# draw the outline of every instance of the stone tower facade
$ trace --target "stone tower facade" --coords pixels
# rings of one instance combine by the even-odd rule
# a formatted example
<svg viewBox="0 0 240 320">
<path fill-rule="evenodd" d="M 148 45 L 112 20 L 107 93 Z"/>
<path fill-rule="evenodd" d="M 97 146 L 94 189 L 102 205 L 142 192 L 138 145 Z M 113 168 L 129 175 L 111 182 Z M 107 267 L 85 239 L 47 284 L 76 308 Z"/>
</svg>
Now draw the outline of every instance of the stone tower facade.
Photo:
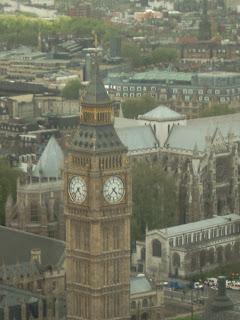
<svg viewBox="0 0 240 320">
<path fill-rule="evenodd" d="M 129 319 L 129 290 L 130 268 L 130 229 L 131 201 L 132 197 L 130 168 L 126 150 L 116 133 L 113 126 L 113 118 L 112 103 L 98 75 L 97 67 L 93 65 L 95 72 L 83 98 L 80 126 L 69 142 L 68 155 L 65 161 L 65 204 L 66 234 L 67 304 L 68 320 L 87 319 Z"/>
</svg>

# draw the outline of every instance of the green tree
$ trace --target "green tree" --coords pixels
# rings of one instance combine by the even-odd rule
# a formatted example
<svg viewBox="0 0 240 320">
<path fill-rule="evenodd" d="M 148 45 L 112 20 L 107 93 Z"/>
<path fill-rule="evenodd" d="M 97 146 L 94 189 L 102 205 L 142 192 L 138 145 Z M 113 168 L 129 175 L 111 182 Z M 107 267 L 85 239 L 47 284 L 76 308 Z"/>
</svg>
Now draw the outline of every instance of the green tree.
<svg viewBox="0 0 240 320">
<path fill-rule="evenodd" d="M 177 220 L 176 215 L 177 204 L 176 195 L 176 186 L 174 178 L 166 173 L 158 164 L 150 165 L 142 162 L 133 166 L 132 175 L 133 173 L 133 206 L 132 229 L 132 239 L 137 240 L 144 239 L 146 225 L 151 229 L 168 227 L 175 224 Z"/>
<path fill-rule="evenodd" d="M 177 58 L 177 52 L 175 48 L 156 48 L 152 53 L 152 57 L 153 63 L 166 62 L 172 62 L 176 60 Z"/>
<path fill-rule="evenodd" d="M 109 39 L 112 33 L 119 33 L 119 30 L 104 20 L 84 17 L 70 17 L 62 16 L 51 21 L 20 14 L 18 15 L 0 15 L 0 42 L 4 43 L 9 48 L 16 47 L 19 45 L 31 45 L 36 46 L 38 43 L 38 37 L 39 31 L 44 36 L 61 34 L 64 35 L 91 36 L 93 31 L 98 35 L 99 42 L 103 39 Z"/>
<path fill-rule="evenodd" d="M 199 117 L 207 117 L 223 115 L 235 113 L 236 111 L 235 109 L 231 108 L 228 105 L 222 104 L 218 105 L 214 105 L 210 107 L 205 108 L 201 111 L 200 112 Z"/>
<path fill-rule="evenodd" d="M 131 98 L 127 100 L 122 103 L 122 110 L 125 118 L 137 118 L 138 115 L 143 114 L 151 110 L 157 106 L 158 106 L 158 102 L 155 99 L 148 95 L 144 95 L 144 96 L 136 98 Z"/>
<path fill-rule="evenodd" d="M 122 56 L 129 60 L 132 66 L 134 67 L 138 67 L 143 65 L 143 60 L 142 55 L 140 51 L 140 48 L 136 45 L 135 44 L 123 43 L 122 48 Z"/>
<path fill-rule="evenodd" d="M 75 99 L 79 99 L 80 93 L 81 83 L 79 79 L 73 79 L 69 81 L 68 81 L 66 85 L 65 86 L 62 91 L 62 96 L 66 99 L 70 99 L 68 100 Z"/>
<path fill-rule="evenodd" d="M 134 44 L 126 43 L 124 44 L 123 45 L 123 57 L 127 58 L 129 60 L 133 67 L 135 67 L 148 66 L 152 64 L 156 64 L 162 62 L 168 63 L 176 61 L 177 57 L 177 50 L 174 48 L 167 48 L 169 47 L 161 48 L 157 48 L 151 52 L 141 52 L 141 48 L 138 45 Z"/>
<path fill-rule="evenodd" d="M 15 201 L 16 197 L 16 191 L 17 179 L 20 175 L 20 171 L 18 169 L 10 167 L 6 159 L 0 159 L 0 224 L 4 224 L 5 222 L 5 207 L 7 199 L 9 195 L 13 195 L 12 196 Z"/>
</svg>

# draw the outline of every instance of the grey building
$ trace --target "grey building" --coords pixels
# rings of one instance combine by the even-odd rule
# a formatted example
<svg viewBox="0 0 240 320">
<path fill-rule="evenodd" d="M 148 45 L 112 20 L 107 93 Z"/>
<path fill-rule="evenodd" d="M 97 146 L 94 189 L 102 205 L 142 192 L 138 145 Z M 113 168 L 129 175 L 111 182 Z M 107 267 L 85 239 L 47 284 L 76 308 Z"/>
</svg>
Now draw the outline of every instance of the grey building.
<svg viewBox="0 0 240 320">
<path fill-rule="evenodd" d="M 240 95 L 240 73 L 220 72 L 198 73 L 190 73 L 166 71 L 161 71 L 157 69 L 153 70 L 134 74 L 125 73 L 119 74 L 109 74 L 105 82 L 105 86 L 111 96 L 121 99 L 133 98 L 148 94 L 157 100 L 172 107 L 176 111 L 185 114 L 189 117 L 198 115 L 201 110 L 205 107 L 217 104 L 230 104 L 234 106 L 239 103 Z"/>
</svg>

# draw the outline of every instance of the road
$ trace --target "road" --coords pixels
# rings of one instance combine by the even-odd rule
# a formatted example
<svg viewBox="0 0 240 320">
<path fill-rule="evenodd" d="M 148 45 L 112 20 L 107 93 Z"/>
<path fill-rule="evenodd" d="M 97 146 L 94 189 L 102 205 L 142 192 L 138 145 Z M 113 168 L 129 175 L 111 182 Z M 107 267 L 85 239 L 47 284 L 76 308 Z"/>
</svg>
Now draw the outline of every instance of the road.
<svg viewBox="0 0 240 320">
<path fill-rule="evenodd" d="M 20 5 L 20 11 L 36 14 L 38 17 L 43 18 L 52 19 L 56 18 L 57 14 L 57 12 L 56 10 L 40 8 L 37 8 L 21 4 Z M 6 3 L 10 6 L 4 7 L 4 12 L 15 12 L 17 9 L 17 1 L 9 0 L 2 0 L 1 3 Z"/>
<path fill-rule="evenodd" d="M 165 290 L 164 293 L 165 298 L 166 298 L 187 303 L 191 303 L 193 300 L 193 303 L 197 304 L 202 303 L 208 298 L 209 294 L 209 290 L 210 289 L 206 288 L 203 290 L 199 290 L 195 289 L 191 290 L 187 290 L 186 292 L 183 292 L 183 290 L 178 290 L 174 291 L 170 290 Z M 236 308 L 240 311 L 240 291 L 236 291 L 229 289 L 228 291 L 227 289 L 227 294 L 232 301 Z"/>
</svg>

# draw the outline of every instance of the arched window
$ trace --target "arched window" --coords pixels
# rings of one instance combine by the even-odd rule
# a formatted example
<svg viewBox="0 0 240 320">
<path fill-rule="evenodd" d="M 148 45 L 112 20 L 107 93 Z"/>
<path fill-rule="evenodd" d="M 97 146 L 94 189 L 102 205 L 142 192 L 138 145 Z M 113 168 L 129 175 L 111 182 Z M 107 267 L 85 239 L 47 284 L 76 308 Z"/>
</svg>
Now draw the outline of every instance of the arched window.
<svg viewBox="0 0 240 320">
<path fill-rule="evenodd" d="M 148 300 L 147 299 L 143 299 L 142 304 L 142 305 L 143 308 L 147 308 L 148 306 Z"/>
<path fill-rule="evenodd" d="M 141 261 L 145 261 L 146 251 L 144 247 L 142 248 L 141 249 Z"/>
<path fill-rule="evenodd" d="M 132 301 L 131 304 L 131 309 L 136 309 L 136 301 Z"/>
<path fill-rule="evenodd" d="M 180 259 L 180 255 L 179 254 L 175 252 L 173 255 L 172 259 L 173 261 L 173 266 L 176 267 L 180 267 L 180 261 L 181 263 Z"/>
<path fill-rule="evenodd" d="M 200 267 L 204 267 L 206 263 L 206 253 L 203 249 L 200 253 L 200 258 L 199 256 L 200 262 Z"/>
<path fill-rule="evenodd" d="M 161 242 L 159 240 L 155 239 L 152 242 L 152 256 L 161 257 Z"/>
</svg>

